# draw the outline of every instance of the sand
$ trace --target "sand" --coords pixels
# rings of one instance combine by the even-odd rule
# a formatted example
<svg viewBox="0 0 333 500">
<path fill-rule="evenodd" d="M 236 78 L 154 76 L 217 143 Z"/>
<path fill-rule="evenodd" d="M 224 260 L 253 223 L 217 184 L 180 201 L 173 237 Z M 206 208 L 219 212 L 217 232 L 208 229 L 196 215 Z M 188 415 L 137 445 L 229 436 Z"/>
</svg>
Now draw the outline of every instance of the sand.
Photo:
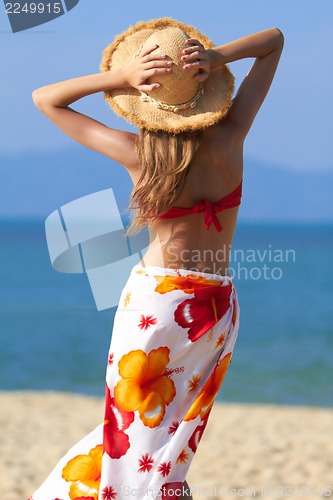
<svg viewBox="0 0 333 500">
<path fill-rule="evenodd" d="M 192 490 L 194 500 L 215 500 L 227 498 L 267 498 L 316 499 L 333 497 L 333 409 L 263 405 L 216 403 L 187 478 Z M 0 470 L 1 500 L 26 500 L 45 478 L 60 457 L 77 441 L 99 424 L 103 417 L 104 403 L 102 399 L 63 393 L 8 392 L 0 394 L 0 422 L 1 428 L 0 443 L 1 455 Z"/>
</svg>

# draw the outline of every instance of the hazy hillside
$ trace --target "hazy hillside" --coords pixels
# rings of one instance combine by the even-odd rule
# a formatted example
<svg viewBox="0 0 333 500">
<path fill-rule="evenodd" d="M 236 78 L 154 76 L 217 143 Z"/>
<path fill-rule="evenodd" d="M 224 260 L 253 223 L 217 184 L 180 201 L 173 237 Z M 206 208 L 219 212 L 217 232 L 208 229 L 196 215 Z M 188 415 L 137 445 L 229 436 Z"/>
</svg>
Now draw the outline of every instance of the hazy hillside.
<svg viewBox="0 0 333 500">
<path fill-rule="evenodd" d="M 72 150 L 47 153 L 39 152 L 13 156 L 0 155 L 1 184 L 0 189 L 0 217 L 32 217 L 45 218 L 54 210 L 63 204 L 90 193 L 112 187 L 121 211 L 125 208 L 131 188 L 131 181 L 125 169 L 111 160 L 85 148 L 78 147 Z M 243 203 L 240 214 L 241 220 L 258 220 L 333 221 L 333 203 L 332 198 L 333 172 L 296 172 L 284 166 L 280 168 L 260 164 L 250 159 L 246 159 Z"/>
</svg>

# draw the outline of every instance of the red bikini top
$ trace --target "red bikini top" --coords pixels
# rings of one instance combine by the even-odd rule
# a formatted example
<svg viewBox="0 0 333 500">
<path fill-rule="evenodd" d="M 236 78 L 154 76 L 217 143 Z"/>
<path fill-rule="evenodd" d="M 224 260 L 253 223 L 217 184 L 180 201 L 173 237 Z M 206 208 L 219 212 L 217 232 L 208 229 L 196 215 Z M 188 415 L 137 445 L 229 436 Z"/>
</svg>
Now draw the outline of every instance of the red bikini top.
<svg viewBox="0 0 333 500">
<path fill-rule="evenodd" d="M 204 221 L 208 231 L 213 223 L 218 232 L 222 232 L 223 228 L 215 214 L 224 211 L 222 210 L 233 208 L 240 205 L 242 194 L 242 181 L 239 186 L 233 191 L 218 201 L 214 203 L 211 202 L 205 198 L 201 201 L 191 208 L 172 207 L 157 218 L 160 219 L 176 218 L 190 214 L 204 212 Z"/>
</svg>

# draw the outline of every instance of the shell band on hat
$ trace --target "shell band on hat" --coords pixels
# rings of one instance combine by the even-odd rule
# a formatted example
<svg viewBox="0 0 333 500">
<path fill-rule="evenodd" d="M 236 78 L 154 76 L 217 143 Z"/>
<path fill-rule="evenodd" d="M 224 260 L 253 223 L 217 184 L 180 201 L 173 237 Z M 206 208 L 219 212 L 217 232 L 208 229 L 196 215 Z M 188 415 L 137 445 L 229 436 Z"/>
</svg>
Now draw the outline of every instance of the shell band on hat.
<svg viewBox="0 0 333 500">
<path fill-rule="evenodd" d="M 187 109 L 191 108 L 192 110 L 196 105 L 197 101 L 203 93 L 202 85 L 200 85 L 198 90 L 195 96 L 190 100 L 184 103 L 176 104 L 168 104 L 164 102 L 156 100 L 151 96 L 145 92 L 141 92 L 141 100 L 145 102 L 149 102 L 158 108 L 167 111 L 172 111 L 177 114 L 180 110 Z"/>
<path fill-rule="evenodd" d="M 224 65 L 213 69 L 206 80 L 200 82 L 194 79 L 197 69 L 183 70 L 183 63 L 180 59 L 187 38 L 195 38 L 204 46 L 206 50 L 214 47 L 213 42 L 195 28 L 191 26 L 169 18 L 162 18 L 146 22 L 140 22 L 116 37 L 114 41 L 104 50 L 101 65 L 101 71 L 108 71 L 125 67 L 143 50 L 150 47 L 156 43 L 160 46 L 153 52 L 157 54 L 164 52 L 173 63 L 173 73 L 147 79 L 147 83 L 159 82 L 162 86 L 149 93 L 141 92 L 134 88 L 112 89 L 105 91 L 105 99 L 113 110 L 131 123 L 139 127 L 154 131 L 163 130 L 172 133 L 202 129 L 214 124 L 226 116 L 231 105 L 234 88 L 234 78 L 228 67 Z"/>
</svg>

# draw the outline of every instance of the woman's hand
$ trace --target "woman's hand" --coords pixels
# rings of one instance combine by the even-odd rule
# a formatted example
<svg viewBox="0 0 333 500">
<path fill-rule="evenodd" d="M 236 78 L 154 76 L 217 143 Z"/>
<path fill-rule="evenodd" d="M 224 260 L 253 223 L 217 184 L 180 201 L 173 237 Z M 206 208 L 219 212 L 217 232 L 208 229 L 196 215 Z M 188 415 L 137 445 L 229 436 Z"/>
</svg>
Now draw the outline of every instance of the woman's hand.
<svg viewBox="0 0 333 500">
<path fill-rule="evenodd" d="M 154 54 L 154 52 L 158 47 L 158 45 L 154 45 L 137 56 L 124 70 L 125 78 L 129 85 L 141 92 L 150 92 L 160 87 L 162 85 L 155 80 L 155 76 L 158 80 L 159 75 L 172 74 L 172 61 L 168 60 L 165 54 Z"/>
<path fill-rule="evenodd" d="M 189 38 L 186 42 L 186 46 L 183 50 L 181 59 L 184 63 L 183 70 L 192 69 L 197 69 L 198 71 L 195 77 L 196 80 L 202 82 L 208 78 L 211 69 L 210 64 L 210 59 L 208 51 L 204 47 L 199 41 L 195 39 Z"/>
</svg>

